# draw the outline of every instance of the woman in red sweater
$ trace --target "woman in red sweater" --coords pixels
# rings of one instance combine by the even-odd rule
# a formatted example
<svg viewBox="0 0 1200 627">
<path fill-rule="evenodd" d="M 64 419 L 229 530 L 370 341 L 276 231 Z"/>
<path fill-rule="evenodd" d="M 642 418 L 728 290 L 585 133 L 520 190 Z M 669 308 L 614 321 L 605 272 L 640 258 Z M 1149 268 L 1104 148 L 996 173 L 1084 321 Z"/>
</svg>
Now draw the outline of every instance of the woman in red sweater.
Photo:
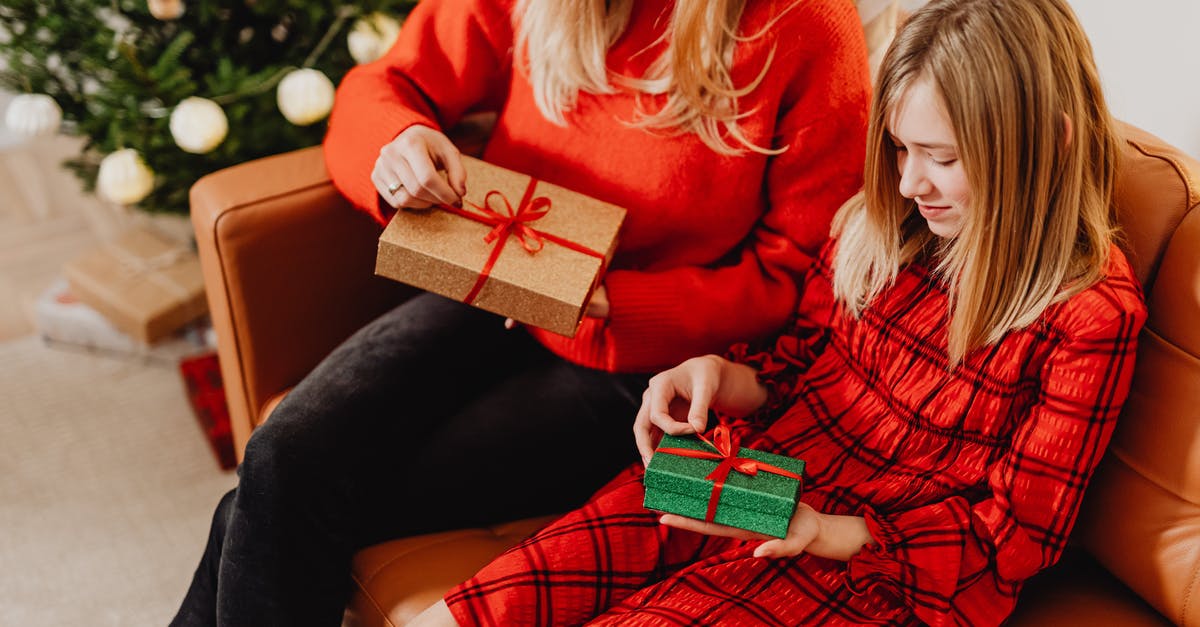
<svg viewBox="0 0 1200 627">
<path fill-rule="evenodd" d="M 637 454 L 627 435 L 649 374 L 684 359 L 776 332 L 796 305 L 805 274 L 826 238 L 833 213 L 861 184 L 869 93 L 867 55 L 859 20 L 851 0 L 618 0 L 567 3 L 555 0 L 422 0 L 408 18 L 396 45 L 383 59 L 350 71 L 340 86 L 324 150 L 333 181 L 353 204 L 384 224 L 398 207 L 456 202 L 473 182 L 464 179 L 459 155 L 442 132 L 473 110 L 499 112 L 484 159 L 628 209 L 615 257 L 573 340 L 534 328 L 510 330 L 495 316 L 431 294 L 419 295 L 356 333 L 294 389 L 250 439 L 238 485 L 219 505 L 206 553 L 175 624 L 338 624 L 349 588 L 349 561 L 356 550 L 394 537 L 560 511 L 576 506 Z"/>
<path fill-rule="evenodd" d="M 1086 486 L 1105 449 L 1131 380 L 1136 338 L 1146 316 L 1141 294 L 1126 259 L 1114 245 L 1109 203 L 1117 146 L 1088 43 L 1065 0 L 934 0 L 909 19 L 885 57 L 872 110 L 864 196 L 844 206 L 835 221 L 835 236 L 811 271 L 791 329 L 758 350 L 736 345 L 729 360 L 712 355 L 691 359 L 652 378 L 636 420 L 635 437 L 646 460 L 658 436 L 703 431 L 712 407 L 744 445 L 807 460 L 805 490 L 785 538 L 772 540 L 719 525 L 644 510 L 641 464 L 627 471 L 589 502 L 500 557 L 413 624 L 512 625 L 575 624 L 734 625 L 995 625 L 1009 616 L 1024 581 L 1059 559 Z"/>
</svg>

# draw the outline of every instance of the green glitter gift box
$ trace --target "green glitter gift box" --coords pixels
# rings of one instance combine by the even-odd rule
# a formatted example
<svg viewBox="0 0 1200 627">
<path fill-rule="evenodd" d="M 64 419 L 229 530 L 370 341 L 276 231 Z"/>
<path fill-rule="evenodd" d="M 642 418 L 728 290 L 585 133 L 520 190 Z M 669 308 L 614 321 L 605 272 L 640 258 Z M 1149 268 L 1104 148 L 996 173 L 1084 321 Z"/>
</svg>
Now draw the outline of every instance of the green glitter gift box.
<svg viewBox="0 0 1200 627">
<path fill-rule="evenodd" d="M 781 538 L 785 536 L 800 493 L 805 461 L 746 448 L 737 448 L 736 457 L 730 454 L 736 446 L 724 426 L 718 426 L 711 441 L 693 436 L 680 437 L 664 435 L 646 470 L 644 506 L 649 509 L 722 524 Z"/>
</svg>

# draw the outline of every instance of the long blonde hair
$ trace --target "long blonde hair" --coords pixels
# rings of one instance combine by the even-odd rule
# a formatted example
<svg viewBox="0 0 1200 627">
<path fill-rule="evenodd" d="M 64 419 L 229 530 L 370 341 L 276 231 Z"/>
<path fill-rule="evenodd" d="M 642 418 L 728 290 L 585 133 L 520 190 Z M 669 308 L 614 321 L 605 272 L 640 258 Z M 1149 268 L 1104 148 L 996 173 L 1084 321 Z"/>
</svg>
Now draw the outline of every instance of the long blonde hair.
<svg viewBox="0 0 1200 627">
<path fill-rule="evenodd" d="M 972 350 L 997 341 L 1008 331 L 1032 324 L 1049 305 L 1081 291 L 1102 278 L 1115 232 L 1109 207 L 1119 145 L 1101 90 L 1089 41 L 1065 0 L 934 0 L 912 16 L 897 35 L 883 61 L 871 111 L 864 192 L 841 209 L 834 222 L 834 232 L 839 238 L 833 266 L 835 294 L 856 317 L 897 276 L 902 266 L 921 257 L 936 259 L 938 272 L 948 282 L 950 295 L 949 352 L 951 368 Z M 889 138 L 888 123 L 909 86 L 926 78 L 941 92 L 971 192 L 962 228 L 954 240 L 938 242 L 910 201 L 900 196 L 896 149 Z"/>
<path fill-rule="evenodd" d="M 638 118 L 628 122 L 638 127 L 696 133 L 705 144 L 720 154 L 737 154 L 747 150 L 767 154 L 781 152 L 756 145 L 740 131 L 737 122 L 745 113 L 738 110 L 738 99 L 754 90 L 766 75 L 774 50 L 755 79 L 740 87 L 733 85 L 731 74 L 734 44 L 762 35 L 770 25 L 754 35 L 742 36 L 737 31 L 746 0 L 679 0 L 675 4 L 665 36 L 668 44 L 664 53 L 653 61 L 644 77 L 611 76 L 606 65 L 607 51 L 627 27 L 635 0 L 519 0 L 516 50 L 527 52 L 527 69 L 537 105 L 545 118 L 564 125 L 564 113 L 574 108 L 579 91 L 595 94 L 612 94 L 621 86 L 647 94 L 666 94 L 666 105 L 654 112 L 639 111 Z"/>
</svg>

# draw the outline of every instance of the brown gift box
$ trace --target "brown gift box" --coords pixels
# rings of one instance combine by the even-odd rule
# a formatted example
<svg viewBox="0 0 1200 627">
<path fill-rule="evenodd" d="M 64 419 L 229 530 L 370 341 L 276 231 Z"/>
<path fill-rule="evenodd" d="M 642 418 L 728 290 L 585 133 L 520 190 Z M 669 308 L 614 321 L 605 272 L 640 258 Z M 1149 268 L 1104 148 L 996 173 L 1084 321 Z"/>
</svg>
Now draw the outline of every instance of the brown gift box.
<svg viewBox="0 0 1200 627">
<path fill-rule="evenodd" d="M 521 174 L 464 156 L 468 190 L 461 210 L 452 207 L 398 211 L 379 239 L 376 273 L 522 322 L 570 337 L 574 335 L 585 308 L 616 245 L 616 237 L 625 215 L 624 209 Z M 490 241 L 484 240 L 492 233 L 505 230 L 503 218 L 516 214 L 528 219 L 511 226 L 511 235 L 500 233 Z M 536 249 L 536 237 L 522 228 L 536 229 L 544 237 L 540 250 L 529 252 L 521 241 Z M 499 253 L 484 280 L 480 278 L 499 245 Z M 572 250 L 572 245 L 583 246 L 597 255 Z M 485 222 L 464 217 L 454 211 L 469 213 Z"/>
<path fill-rule="evenodd" d="M 147 229 L 135 228 L 124 233 L 115 240 L 66 264 L 64 271 L 72 292 L 79 300 L 99 311 L 119 329 L 148 344 L 168 335 L 207 312 L 203 280 L 198 258 L 192 251 L 166 240 Z"/>
</svg>

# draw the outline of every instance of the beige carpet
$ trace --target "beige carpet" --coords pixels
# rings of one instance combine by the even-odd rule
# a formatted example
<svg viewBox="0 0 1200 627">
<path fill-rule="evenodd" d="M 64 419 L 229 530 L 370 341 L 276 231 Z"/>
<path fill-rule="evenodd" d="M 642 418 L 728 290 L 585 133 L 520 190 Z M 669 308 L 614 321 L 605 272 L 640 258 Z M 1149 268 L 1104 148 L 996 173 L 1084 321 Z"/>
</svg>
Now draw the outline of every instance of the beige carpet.
<svg viewBox="0 0 1200 627">
<path fill-rule="evenodd" d="M 172 368 L 146 365 L 46 347 L 32 337 L 0 343 L 0 626 L 165 626 L 185 589 L 203 546 L 212 508 L 221 494 L 235 484 L 234 474 L 220 471 L 188 405 L 178 373 Z"/>
</svg>

